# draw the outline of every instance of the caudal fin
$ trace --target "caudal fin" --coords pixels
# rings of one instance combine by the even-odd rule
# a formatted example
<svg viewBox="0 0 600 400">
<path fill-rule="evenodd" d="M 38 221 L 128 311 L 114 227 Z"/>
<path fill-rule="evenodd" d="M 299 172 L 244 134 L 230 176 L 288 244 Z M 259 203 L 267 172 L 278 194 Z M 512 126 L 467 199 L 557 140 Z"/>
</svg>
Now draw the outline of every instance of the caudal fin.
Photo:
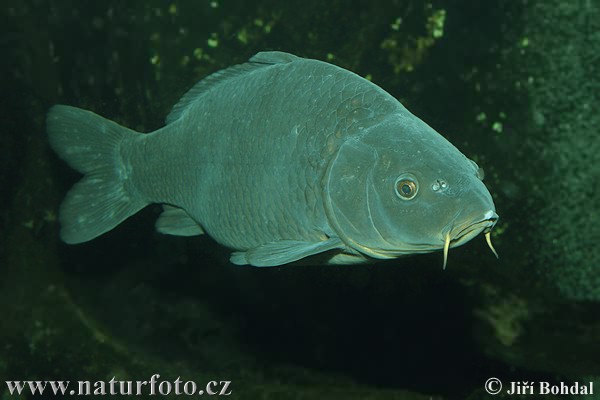
<svg viewBox="0 0 600 400">
<path fill-rule="evenodd" d="M 59 217 L 61 225 L 61 239 L 67 243 L 73 244 L 88 241 L 112 229 L 124 220 L 134 214 L 147 205 L 145 201 L 134 194 L 128 192 L 124 185 L 128 174 L 121 155 L 121 149 L 129 144 L 139 133 L 128 129 L 89 111 L 58 104 L 50 109 L 47 116 L 47 130 L 50 144 L 60 157 L 72 167 L 85 175 L 68 193 L 60 208 Z"/>
</svg>

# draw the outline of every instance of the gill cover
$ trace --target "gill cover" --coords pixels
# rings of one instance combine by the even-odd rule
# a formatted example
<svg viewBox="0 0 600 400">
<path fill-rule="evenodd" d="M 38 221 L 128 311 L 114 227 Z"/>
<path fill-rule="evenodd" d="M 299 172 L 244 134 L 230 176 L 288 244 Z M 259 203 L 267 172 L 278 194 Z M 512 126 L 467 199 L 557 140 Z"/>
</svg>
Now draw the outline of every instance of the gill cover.
<svg viewBox="0 0 600 400">
<path fill-rule="evenodd" d="M 386 254 L 378 250 L 385 241 L 378 230 L 371 208 L 378 205 L 379 201 L 377 193 L 373 189 L 373 174 L 379 157 L 376 150 L 372 147 L 359 140 L 353 139 L 343 143 L 331 163 L 326 178 L 325 186 L 326 212 L 331 223 L 339 237 L 350 247 L 373 258 L 391 258 L 395 256 Z"/>
</svg>

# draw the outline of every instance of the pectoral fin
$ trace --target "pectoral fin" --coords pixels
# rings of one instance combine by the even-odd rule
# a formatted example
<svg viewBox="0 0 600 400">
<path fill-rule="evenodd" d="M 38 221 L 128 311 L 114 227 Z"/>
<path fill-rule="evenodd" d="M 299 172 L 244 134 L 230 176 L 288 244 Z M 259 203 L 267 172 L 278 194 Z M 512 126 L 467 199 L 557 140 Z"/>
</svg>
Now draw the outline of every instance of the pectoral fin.
<svg viewBox="0 0 600 400">
<path fill-rule="evenodd" d="M 203 231 L 196 221 L 192 219 L 186 211 L 177 207 L 167 205 L 163 205 L 163 210 L 155 224 L 156 229 L 159 233 L 181 236 L 194 236 L 203 234 Z"/>
<path fill-rule="evenodd" d="M 372 260 L 362 254 L 358 253 L 354 254 L 345 253 L 341 253 L 334 256 L 326 262 L 327 264 L 334 265 L 347 265 L 360 264 L 368 262 Z"/>
<path fill-rule="evenodd" d="M 282 240 L 265 244 L 243 252 L 234 252 L 229 260 L 234 264 L 243 265 L 248 264 L 259 267 L 263 267 L 276 266 L 293 262 L 309 256 L 315 255 L 323 252 L 344 247 L 342 241 L 338 238 L 330 238 L 326 240 L 318 242 L 307 242 L 291 240 Z"/>
</svg>

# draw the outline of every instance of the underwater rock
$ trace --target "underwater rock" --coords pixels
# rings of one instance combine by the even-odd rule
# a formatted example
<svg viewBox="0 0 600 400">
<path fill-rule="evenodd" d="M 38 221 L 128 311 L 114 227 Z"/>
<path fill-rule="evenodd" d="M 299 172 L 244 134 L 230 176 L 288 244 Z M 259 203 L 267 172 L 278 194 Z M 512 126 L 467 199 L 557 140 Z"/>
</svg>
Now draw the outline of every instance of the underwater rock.
<svg viewBox="0 0 600 400">
<path fill-rule="evenodd" d="M 523 49 L 526 55 L 519 61 L 523 76 L 527 76 L 526 92 L 530 103 L 531 122 L 524 140 L 530 156 L 531 223 L 537 248 L 536 270 L 543 279 L 569 299 L 600 301 L 600 191 L 596 188 L 600 179 L 600 142 L 598 135 L 600 116 L 598 109 L 600 86 L 598 67 L 600 60 L 600 3 L 592 1 L 573 2 L 554 0 L 530 3 L 526 9 L 526 24 L 523 34 L 527 44 Z"/>
<path fill-rule="evenodd" d="M 507 364 L 576 378 L 600 373 L 600 319 L 600 226 L 598 216 L 600 200 L 600 191 L 594 189 L 594 182 L 600 182 L 600 141 L 598 135 L 600 115 L 592 105 L 597 104 L 600 83 L 596 69 L 600 39 L 600 5 L 596 2 L 563 2 L 555 0 L 542 2 L 523 2 L 522 27 L 517 29 L 519 37 L 503 50 L 500 63 L 504 66 L 495 78 L 508 82 L 509 95 L 514 101 L 510 116 L 521 115 L 512 130 L 499 135 L 498 148 L 505 160 L 497 203 L 508 227 L 498 246 L 501 266 L 487 271 L 480 269 L 477 263 L 462 280 L 472 299 L 476 321 L 474 335 L 484 353 Z"/>
</svg>

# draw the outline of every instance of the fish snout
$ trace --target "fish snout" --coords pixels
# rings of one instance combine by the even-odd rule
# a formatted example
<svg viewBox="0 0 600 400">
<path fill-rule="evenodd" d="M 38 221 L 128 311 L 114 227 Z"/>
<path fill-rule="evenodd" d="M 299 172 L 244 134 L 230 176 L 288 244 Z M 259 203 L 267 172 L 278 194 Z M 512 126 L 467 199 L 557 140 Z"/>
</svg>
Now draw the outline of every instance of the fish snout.
<svg viewBox="0 0 600 400">
<path fill-rule="evenodd" d="M 488 221 L 489 226 L 488 227 L 486 231 L 488 231 L 492 229 L 495 225 L 497 222 L 499 218 L 498 214 L 493 210 L 488 210 L 484 215 L 482 221 Z"/>
</svg>

